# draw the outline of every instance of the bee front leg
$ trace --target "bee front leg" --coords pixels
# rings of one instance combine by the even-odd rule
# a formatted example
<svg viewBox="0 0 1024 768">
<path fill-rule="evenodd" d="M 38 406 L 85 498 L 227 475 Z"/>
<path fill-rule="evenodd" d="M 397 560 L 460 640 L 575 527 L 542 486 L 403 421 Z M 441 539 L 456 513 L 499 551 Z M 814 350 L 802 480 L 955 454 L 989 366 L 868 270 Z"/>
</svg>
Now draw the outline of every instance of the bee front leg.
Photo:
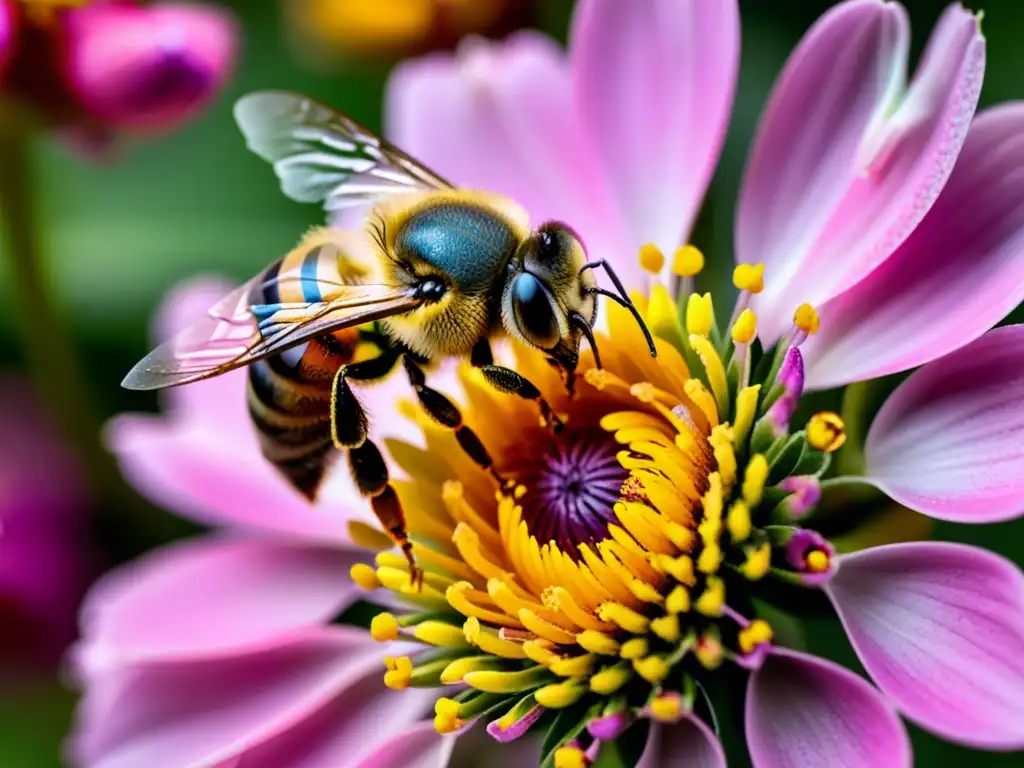
<svg viewBox="0 0 1024 768">
<path fill-rule="evenodd" d="M 564 423 L 543 396 L 537 386 L 517 372 L 505 366 L 494 365 L 490 347 L 486 340 L 481 340 L 474 348 L 470 363 L 479 368 L 490 385 L 502 392 L 517 395 L 522 398 L 537 403 L 541 413 L 541 426 L 551 427 L 556 434 L 564 428 Z"/>
<path fill-rule="evenodd" d="M 393 370 L 400 355 L 396 350 L 386 350 L 379 357 L 340 367 L 333 381 L 331 403 L 331 432 L 335 447 L 347 453 L 351 474 L 358 489 L 363 496 L 369 498 L 374 514 L 391 539 L 400 546 L 409 564 L 411 585 L 416 591 L 422 587 L 424 571 L 418 566 L 413 553 L 413 545 L 409 539 L 404 512 L 399 498 L 390 482 L 388 468 L 378 447 L 368 437 L 368 424 L 365 411 L 348 384 L 348 379 L 370 381 L 381 379 Z"/>
<path fill-rule="evenodd" d="M 461 448 L 478 465 L 489 473 L 504 491 L 511 491 L 515 484 L 513 480 L 503 477 L 494 467 L 493 460 L 486 448 L 473 430 L 464 424 L 461 413 L 456 405 L 446 396 L 440 392 L 427 386 L 424 372 L 409 355 L 404 355 L 403 362 L 406 372 L 421 405 L 429 416 L 440 425 L 452 430 Z"/>
</svg>

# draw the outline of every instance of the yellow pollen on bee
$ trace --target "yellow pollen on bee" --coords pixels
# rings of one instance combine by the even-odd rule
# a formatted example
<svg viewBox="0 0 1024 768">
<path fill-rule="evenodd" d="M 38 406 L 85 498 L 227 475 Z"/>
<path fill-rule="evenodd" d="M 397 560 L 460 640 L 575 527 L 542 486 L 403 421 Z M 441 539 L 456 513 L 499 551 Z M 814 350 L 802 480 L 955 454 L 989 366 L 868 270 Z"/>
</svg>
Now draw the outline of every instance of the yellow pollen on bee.
<svg viewBox="0 0 1024 768">
<path fill-rule="evenodd" d="M 698 598 L 694 604 L 695 609 L 700 613 L 706 616 L 713 617 L 721 616 L 725 601 L 725 585 L 721 578 L 713 576 L 708 576 L 705 590 Z"/>
<path fill-rule="evenodd" d="M 755 313 L 749 309 L 745 309 L 738 317 L 733 325 L 731 332 L 731 337 L 736 344 L 750 344 L 756 336 L 757 324 L 757 319 Z"/>
<path fill-rule="evenodd" d="M 386 642 L 396 640 L 399 635 L 399 625 L 397 620 L 394 615 L 388 612 L 382 612 L 373 617 L 370 628 L 371 637 L 378 642 Z"/>
<path fill-rule="evenodd" d="M 413 666 L 410 657 L 406 656 L 397 657 L 387 656 L 384 660 L 387 671 L 384 676 L 384 682 L 387 687 L 394 690 L 403 690 L 407 688 L 411 679 L 413 671 Z"/>
<path fill-rule="evenodd" d="M 818 314 L 812 305 L 805 303 L 797 307 L 794 313 L 793 321 L 795 326 L 809 335 L 813 335 L 819 330 L 820 322 Z"/>
<path fill-rule="evenodd" d="M 726 518 L 726 526 L 733 540 L 737 542 L 743 541 L 750 535 L 752 528 L 752 523 L 749 508 L 743 500 L 737 500 L 731 505 Z"/>
<path fill-rule="evenodd" d="M 554 768 L 587 768 L 590 764 L 585 752 L 577 746 L 561 746 L 555 751 L 553 760 Z"/>
<path fill-rule="evenodd" d="M 756 264 L 740 264 L 735 267 L 733 274 L 733 282 L 736 288 L 742 291 L 747 291 L 753 294 L 757 294 L 764 290 L 764 265 L 760 263 Z"/>
<path fill-rule="evenodd" d="M 830 453 L 836 451 L 846 442 L 845 425 L 841 417 L 834 412 L 824 411 L 813 415 L 807 424 L 806 431 L 808 443 L 814 448 L 825 453 Z"/>
<path fill-rule="evenodd" d="M 642 268 L 648 272 L 655 274 L 660 273 L 664 266 L 665 262 L 665 256 L 657 246 L 652 243 L 649 243 L 642 246 L 639 253 L 639 260 Z"/>
<path fill-rule="evenodd" d="M 769 467 L 766 457 L 761 454 L 755 454 L 748 462 L 744 475 L 742 486 L 743 499 L 749 508 L 754 508 L 760 503 L 763 493 L 764 487 L 768 477 Z"/>
<path fill-rule="evenodd" d="M 652 719 L 664 723 L 674 723 L 678 721 L 683 713 L 681 697 L 677 694 L 664 694 L 654 697 L 650 703 L 649 708 Z"/>
<path fill-rule="evenodd" d="M 436 731 L 441 734 L 445 734 L 452 733 L 460 729 L 464 725 L 464 721 L 459 718 L 459 713 L 461 709 L 460 703 L 452 699 L 442 697 L 435 702 L 435 711 L 434 726 Z"/>
<path fill-rule="evenodd" d="M 693 277 L 700 273 L 704 267 L 705 263 L 705 258 L 702 252 L 697 247 L 688 244 L 677 248 L 674 253 L 672 266 L 672 270 L 675 275 L 682 277 Z"/>
<path fill-rule="evenodd" d="M 362 589 L 368 591 L 372 591 L 382 586 L 377 578 L 375 569 L 366 563 L 357 563 L 350 568 L 350 577 L 354 583 Z"/>
<path fill-rule="evenodd" d="M 657 683 L 667 677 L 671 669 L 665 660 L 659 656 L 653 655 L 645 658 L 633 660 L 633 666 L 635 671 L 644 679 L 651 683 Z"/>
<path fill-rule="evenodd" d="M 705 337 L 709 334 L 714 323 L 714 315 L 712 298 L 710 292 L 700 295 L 695 293 L 690 295 L 687 301 L 685 323 L 688 334 Z"/>
<path fill-rule="evenodd" d="M 808 570 L 813 573 L 821 573 L 827 571 L 830 566 L 830 560 L 828 554 L 821 550 L 816 549 L 811 551 L 806 555 L 805 560 Z"/>
<path fill-rule="evenodd" d="M 771 555 L 771 545 L 768 543 L 764 543 L 747 551 L 745 561 L 740 567 L 740 571 L 748 580 L 755 581 L 759 580 L 765 576 L 770 569 Z"/>
<path fill-rule="evenodd" d="M 746 628 L 741 629 L 738 635 L 738 643 L 741 651 L 745 654 L 749 654 L 761 645 L 771 642 L 774 636 L 771 626 L 765 621 L 761 619 L 756 619 L 750 623 Z"/>
<path fill-rule="evenodd" d="M 628 640 L 622 644 L 620 655 L 623 658 L 629 660 L 640 658 L 647 655 L 648 649 L 648 643 L 646 639 L 641 637 L 636 637 Z"/>
</svg>

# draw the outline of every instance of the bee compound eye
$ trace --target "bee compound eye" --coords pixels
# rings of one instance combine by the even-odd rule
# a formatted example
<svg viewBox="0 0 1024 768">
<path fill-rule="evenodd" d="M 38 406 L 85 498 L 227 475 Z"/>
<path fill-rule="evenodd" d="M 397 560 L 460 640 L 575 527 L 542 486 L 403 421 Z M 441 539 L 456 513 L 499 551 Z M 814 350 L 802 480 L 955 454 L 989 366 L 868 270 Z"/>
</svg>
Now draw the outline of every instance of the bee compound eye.
<svg viewBox="0 0 1024 768">
<path fill-rule="evenodd" d="M 543 349 L 553 348 L 559 341 L 558 325 L 553 305 L 547 291 L 538 278 L 529 273 L 523 273 L 516 277 L 512 286 L 512 303 L 515 322 L 520 332 L 531 344 Z"/>
</svg>

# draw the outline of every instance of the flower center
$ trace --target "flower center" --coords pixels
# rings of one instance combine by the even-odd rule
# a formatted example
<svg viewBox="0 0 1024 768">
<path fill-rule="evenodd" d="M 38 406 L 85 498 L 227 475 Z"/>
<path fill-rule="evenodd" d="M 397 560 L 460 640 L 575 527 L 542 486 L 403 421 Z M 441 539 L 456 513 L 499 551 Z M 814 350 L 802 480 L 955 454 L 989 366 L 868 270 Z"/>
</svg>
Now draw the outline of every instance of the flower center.
<svg viewBox="0 0 1024 768">
<path fill-rule="evenodd" d="M 541 543 L 554 541 L 563 552 L 578 559 L 580 543 L 596 543 L 609 537 L 608 525 L 615 521 L 614 506 L 619 499 L 620 490 L 629 473 L 618 461 L 617 455 L 620 448 L 608 433 L 596 428 L 569 431 L 551 440 L 547 450 L 531 456 L 525 456 L 511 464 L 512 475 L 526 490 L 521 500 L 523 520 L 527 523 L 530 533 Z"/>
</svg>

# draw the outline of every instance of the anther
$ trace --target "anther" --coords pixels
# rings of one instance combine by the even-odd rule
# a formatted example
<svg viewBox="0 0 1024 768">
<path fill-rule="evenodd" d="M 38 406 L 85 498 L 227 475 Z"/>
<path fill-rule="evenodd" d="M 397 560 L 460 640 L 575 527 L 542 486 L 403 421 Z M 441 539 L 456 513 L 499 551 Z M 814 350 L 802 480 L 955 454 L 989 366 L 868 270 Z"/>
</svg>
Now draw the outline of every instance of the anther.
<svg viewBox="0 0 1024 768">
<path fill-rule="evenodd" d="M 710 617 L 721 616 L 725 601 L 725 586 L 723 581 L 719 577 L 709 576 L 705 590 L 695 602 L 694 607 L 698 612 Z"/>
<path fill-rule="evenodd" d="M 703 254 L 699 249 L 692 245 L 685 245 L 676 249 L 673 257 L 672 270 L 675 275 L 682 277 L 693 277 L 700 273 L 704 267 L 705 262 L 705 258 Z"/>
<path fill-rule="evenodd" d="M 413 673 L 413 665 L 409 656 L 396 657 L 386 656 L 384 661 L 388 671 L 384 674 L 384 682 L 387 687 L 394 690 L 403 690 L 407 688 Z"/>
<path fill-rule="evenodd" d="M 821 573 L 827 571 L 830 566 L 830 562 L 828 554 L 821 550 L 811 550 L 805 558 L 808 571 L 815 573 Z"/>
<path fill-rule="evenodd" d="M 620 654 L 622 658 L 629 660 L 637 659 L 646 655 L 648 651 L 648 643 L 645 638 L 637 637 L 628 640 L 622 644 Z"/>
<path fill-rule="evenodd" d="M 745 309 L 740 314 L 733 325 L 731 332 L 731 336 L 734 342 L 738 344 L 747 344 L 751 343 L 756 335 L 757 319 L 753 311 L 749 309 Z"/>
<path fill-rule="evenodd" d="M 644 679 L 651 683 L 657 683 L 667 677 L 670 671 L 670 667 L 662 657 L 653 655 L 642 659 L 633 660 L 633 666 L 636 672 Z"/>
<path fill-rule="evenodd" d="M 749 508 L 754 508 L 760 503 L 769 470 L 767 459 L 761 454 L 755 454 L 749 461 L 745 470 L 742 486 L 743 499 Z"/>
<path fill-rule="evenodd" d="M 799 306 L 795 311 L 793 321 L 796 327 L 808 335 L 812 335 L 818 331 L 820 323 L 818 315 L 814 307 L 809 304 L 805 303 Z"/>
<path fill-rule="evenodd" d="M 710 670 L 714 670 L 720 666 L 724 657 L 723 650 L 720 639 L 715 635 L 710 633 L 706 633 L 699 638 L 694 649 L 694 655 L 704 668 Z"/>
<path fill-rule="evenodd" d="M 761 619 L 756 619 L 750 623 L 746 628 L 741 629 L 738 635 L 738 643 L 741 651 L 745 654 L 751 653 L 760 646 L 772 641 L 773 637 L 773 632 L 771 626 L 765 621 Z"/>
<path fill-rule="evenodd" d="M 393 614 L 386 612 L 382 612 L 373 617 L 370 629 L 371 637 L 378 642 L 386 642 L 396 640 L 399 635 L 399 625 L 397 620 Z"/>
<path fill-rule="evenodd" d="M 749 549 L 746 554 L 746 560 L 740 567 L 741 573 L 748 579 L 752 581 L 757 581 L 764 577 L 768 572 L 770 568 L 771 556 L 771 547 L 769 543 L 764 543 L 756 547 Z"/>
<path fill-rule="evenodd" d="M 689 296 L 686 309 L 686 328 L 689 334 L 706 337 L 710 332 L 714 322 L 714 316 L 712 298 L 710 292 L 702 295 L 694 293 Z"/>
<path fill-rule="evenodd" d="M 683 711 L 683 705 L 682 698 L 678 692 L 670 691 L 658 695 L 652 698 L 648 705 L 648 708 L 651 718 L 659 722 L 666 723 L 675 723 L 682 717 Z"/>
<path fill-rule="evenodd" d="M 452 733 L 460 729 L 465 723 L 458 717 L 462 704 L 449 698 L 439 698 L 435 704 L 435 711 L 434 726 L 436 731 L 441 734 L 445 734 Z"/>
<path fill-rule="evenodd" d="M 653 274 L 659 274 L 665 265 L 665 256 L 657 246 L 652 243 L 649 243 L 642 246 L 639 253 L 639 260 L 641 265 L 644 270 Z"/>
<path fill-rule="evenodd" d="M 733 276 L 733 282 L 737 289 L 743 291 L 747 291 L 752 294 L 757 294 L 764 290 L 764 264 L 740 264 L 734 269 Z"/>
<path fill-rule="evenodd" d="M 357 563 L 350 568 L 350 577 L 354 583 L 362 589 L 368 591 L 372 591 L 380 587 L 381 584 L 377 577 L 375 569 L 366 563 Z"/>
<path fill-rule="evenodd" d="M 825 453 L 830 453 L 839 449 L 846 442 L 845 426 L 841 417 L 833 412 L 825 411 L 812 416 L 807 425 L 806 431 L 808 443 L 816 449 Z"/>
<path fill-rule="evenodd" d="M 580 747 L 573 745 L 559 747 L 554 754 L 554 768 L 588 768 L 591 764 L 585 752 Z"/>
</svg>

